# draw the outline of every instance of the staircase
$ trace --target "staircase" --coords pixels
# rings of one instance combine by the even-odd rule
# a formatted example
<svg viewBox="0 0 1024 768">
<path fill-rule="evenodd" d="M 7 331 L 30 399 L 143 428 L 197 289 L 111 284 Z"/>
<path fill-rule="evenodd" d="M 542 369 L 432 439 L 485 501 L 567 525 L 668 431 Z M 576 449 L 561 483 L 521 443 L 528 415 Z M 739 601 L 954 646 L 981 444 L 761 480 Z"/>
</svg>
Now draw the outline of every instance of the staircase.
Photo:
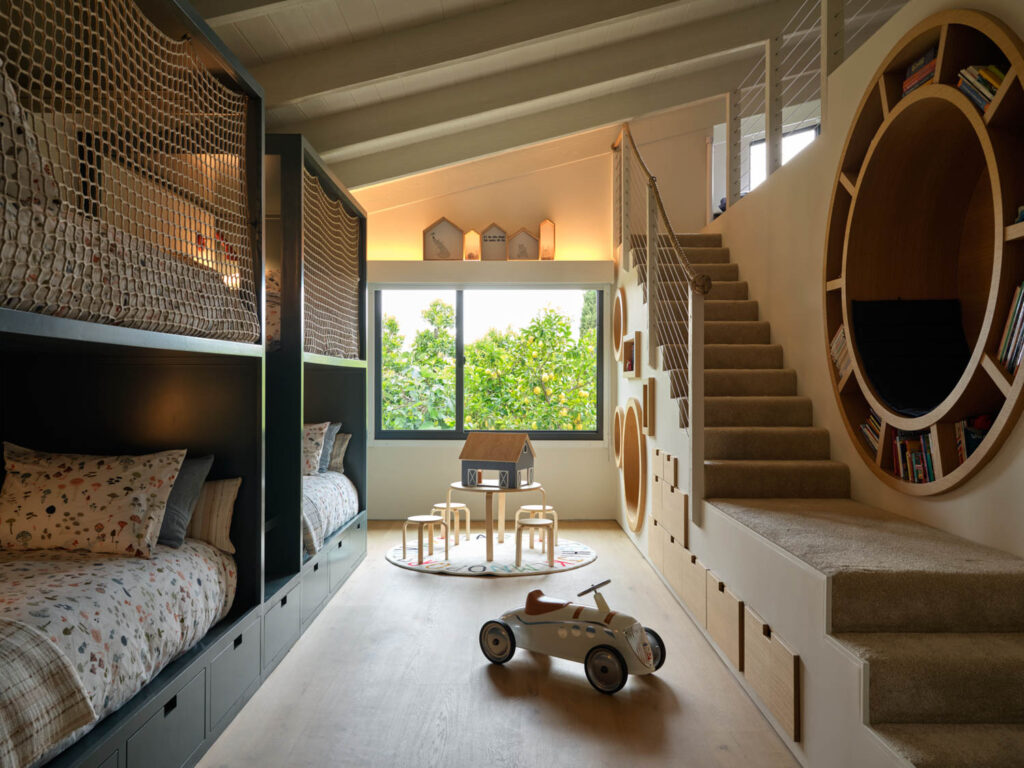
<svg viewBox="0 0 1024 768">
<path fill-rule="evenodd" d="M 759 320 L 758 309 L 719 235 L 677 235 L 695 272 L 710 275 L 714 285 L 705 298 L 704 358 L 705 496 L 715 506 L 830 576 L 833 637 L 864 662 L 866 721 L 900 758 L 919 768 L 999 768 L 1024 765 L 1024 561 L 850 500 L 849 467 L 830 458 L 829 431 L 813 426 L 812 401 L 798 394 L 796 371 L 784 367 L 783 346 L 772 342 L 770 324 Z M 667 344 L 659 347 L 659 363 L 670 374 L 670 395 L 680 407 L 680 426 L 686 423 L 685 345 Z M 659 338 L 685 338 L 686 305 L 682 302 L 661 301 Z M 657 277 L 664 285 L 684 280 L 669 248 L 661 247 Z M 642 240 L 631 251 L 642 282 L 646 282 L 646 249 Z"/>
</svg>

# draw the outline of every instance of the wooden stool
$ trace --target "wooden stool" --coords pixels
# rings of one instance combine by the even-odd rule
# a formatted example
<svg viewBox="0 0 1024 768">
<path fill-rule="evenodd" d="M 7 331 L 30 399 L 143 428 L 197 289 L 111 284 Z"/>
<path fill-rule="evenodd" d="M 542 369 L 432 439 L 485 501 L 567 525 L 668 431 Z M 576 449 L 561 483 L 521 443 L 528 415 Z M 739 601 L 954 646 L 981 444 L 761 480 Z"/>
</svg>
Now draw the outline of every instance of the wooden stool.
<svg viewBox="0 0 1024 768">
<path fill-rule="evenodd" d="M 403 526 L 402 541 L 403 550 L 402 555 L 404 560 L 407 555 L 407 546 L 406 541 L 407 529 L 410 524 L 418 525 L 418 564 L 422 565 L 424 555 L 423 548 L 424 528 L 428 528 L 429 548 L 429 554 L 433 556 L 434 550 L 433 533 L 434 525 L 440 524 L 444 533 L 445 541 L 445 557 L 447 561 L 449 554 L 449 528 L 443 517 L 438 515 L 415 515 L 407 518 Z"/>
<path fill-rule="evenodd" d="M 520 506 L 515 515 L 515 520 L 517 527 L 519 522 L 519 517 L 521 513 L 527 513 L 531 519 L 539 517 L 553 519 L 553 533 L 552 538 L 556 547 L 558 543 L 558 515 L 555 509 L 550 505 L 540 505 L 533 504 Z M 530 546 L 533 547 L 533 533 L 531 530 L 531 535 Z"/>
<path fill-rule="evenodd" d="M 434 503 L 432 510 L 432 514 L 439 514 L 443 516 L 445 523 L 449 525 L 449 530 L 454 532 L 454 538 L 453 543 L 456 547 L 459 543 L 460 513 L 464 513 L 465 517 L 466 531 L 467 542 L 470 538 L 470 521 L 471 523 L 470 510 L 466 504 L 454 502 L 451 503 L 445 502 Z M 450 514 L 454 517 L 454 524 L 452 527 L 452 520 Z"/>
<path fill-rule="evenodd" d="M 554 545 L 552 540 L 554 523 L 551 519 L 539 518 L 530 518 L 516 521 L 516 566 L 520 567 L 522 563 L 522 536 L 524 530 L 529 529 L 531 540 L 535 531 L 539 533 L 543 542 L 543 536 L 547 534 L 547 555 L 548 565 L 553 567 L 554 561 Z"/>
</svg>

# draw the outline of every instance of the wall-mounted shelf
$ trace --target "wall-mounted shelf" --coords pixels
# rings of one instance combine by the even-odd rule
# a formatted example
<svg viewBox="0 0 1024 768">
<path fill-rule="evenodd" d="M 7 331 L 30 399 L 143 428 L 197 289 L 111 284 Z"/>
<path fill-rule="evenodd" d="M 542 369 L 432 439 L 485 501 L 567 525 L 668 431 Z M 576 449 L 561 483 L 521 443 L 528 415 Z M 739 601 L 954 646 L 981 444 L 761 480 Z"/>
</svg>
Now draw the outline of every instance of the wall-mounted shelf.
<svg viewBox="0 0 1024 768">
<path fill-rule="evenodd" d="M 999 361 L 1000 345 L 1015 290 L 1024 280 L 1024 225 L 1011 223 L 1024 199 L 1024 176 L 1019 170 L 1024 151 L 1024 86 L 1016 73 L 1024 72 L 1024 44 L 1010 29 L 986 13 L 950 10 L 931 17 L 910 31 L 885 59 L 862 100 L 848 135 L 833 189 L 824 262 L 825 335 L 827 344 L 844 328 L 853 366 L 841 376 L 829 361 L 834 390 L 848 431 L 866 464 L 887 484 L 909 494 L 926 495 L 949 491 L 976 473 L 1008 436 L 1021 411 L 1024 377 L 1013 376 Z M 957 86 L 961 69 L 994 64 L 1007 74 L 984 113 Z M 992 415 L 992 428 L 963 462 L 957 450 L 956 425 L 980 415 Z M 934 48 L 935 77 L 904 95 L 903 86 L 908 66 Z M 926 478 L 906 476 L 907 443 L 927 468 Z M 873 411 L 881 427 L 876 447 L 860 431 Z M 902 472 L 893 440 L 905 451 Z M 890 348 L 875 340 L 887 336 Z"/>
<path fill-rule="evenodd" d="M 623 336 L 621 342 L 621 358 L 623 374 L 625 378 L 640 378 L 641 374 L 641 331 L 636 331 L 631 334 Z"/>
</svg>

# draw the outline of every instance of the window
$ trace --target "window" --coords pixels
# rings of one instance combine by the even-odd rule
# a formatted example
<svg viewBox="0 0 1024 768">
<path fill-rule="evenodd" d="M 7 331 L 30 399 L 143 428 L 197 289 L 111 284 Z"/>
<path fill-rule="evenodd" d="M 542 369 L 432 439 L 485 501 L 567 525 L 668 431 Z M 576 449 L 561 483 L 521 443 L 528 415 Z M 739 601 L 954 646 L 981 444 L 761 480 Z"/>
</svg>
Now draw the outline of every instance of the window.
<svg viewBox="0 0 1024 768">
<path fill-rule="evenodd" d="M 782 151 L 781 164 L 786 164 L 817 138 L 820 132 L 820 125 L 816 125 L 809 128 L 797 130 L 784 134 L 782 141 Z M 765 138 L 750 143 L 750 180 L 749 189 L 753 190 L 765 180 L 767 175 L 767 166 L 766 143 Z"/>
<path fill-rule="evenodd" d="M 376 437 L 381 438 L 464 438 L 467 430 L 527 431 L 535 438 L 562 439 L 599 439 L 602 433 L 601 414 L 602 396 L 601 291 L 584 289 L 502 289 L 478 288 L 461 290 L 425 290 L 389 289 L 376 291 Z"/>
</svg>

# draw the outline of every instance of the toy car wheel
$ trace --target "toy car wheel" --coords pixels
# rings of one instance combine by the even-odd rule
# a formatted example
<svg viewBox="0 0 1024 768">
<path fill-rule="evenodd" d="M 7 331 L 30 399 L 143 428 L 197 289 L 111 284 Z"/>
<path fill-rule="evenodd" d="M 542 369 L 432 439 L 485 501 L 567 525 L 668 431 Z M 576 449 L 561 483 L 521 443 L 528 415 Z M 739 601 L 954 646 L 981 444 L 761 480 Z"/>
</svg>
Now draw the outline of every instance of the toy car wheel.
<svg viewBox="0 0 1024 768">
<path fill-rule="evenodd" d="M 584 663 L 587 679 L 596 690 L 605 694 L 613 694 L 621 689 L 626 683 L 628 676 L 628 671 L 625 661 L 618 651 L 607 645 L 593 647 L 588 653 Z"/>
<path fill-rule="evenodd" d="M 654 670 L 657 671 L 663 666 L 666 655 L 666 651 L 664 643 L 662 639 L 658 633 L 649 627 L 645 627 L 644 630 L 646 634 L 653 653 Z"/>
<path fill-rule="evenodd" d="M 510 627 L 504 622 L 497 620 L 492 620 L 485 623 L 480 632 L 479 641 L 482 652 L 491 663 L 502 665 L 511 659 L 516 649 L 515 637 Z"/>
</svg>

